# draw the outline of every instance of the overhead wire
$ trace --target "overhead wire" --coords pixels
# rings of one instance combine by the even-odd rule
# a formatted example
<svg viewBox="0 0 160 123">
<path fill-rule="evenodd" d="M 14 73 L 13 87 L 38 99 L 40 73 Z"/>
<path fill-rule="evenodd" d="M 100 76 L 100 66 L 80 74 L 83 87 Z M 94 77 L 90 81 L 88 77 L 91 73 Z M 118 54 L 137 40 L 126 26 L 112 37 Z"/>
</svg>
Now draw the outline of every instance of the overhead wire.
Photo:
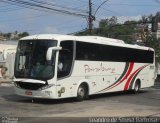
<svg viewBox="0 0 160 123">
<path fill-rule="evenodd" d="M 76 11 L 74 10 L 81 12 L 85 12 L 86 14 L 86 11 L 81 9 L 75 8 L 71 8 L 64 6 L 63 6 L 56 4 L 51 3 L 38 0 L 29 0 L 35 2 L 35 3 L 44 4 L 49 6 L 58 7 L 65 9 L 73 10 Z"/>
<path fill-rule="evenodd" d="M 41 9 L 34 8 L 27 6 L 26 6 L 22 4 L 18 4 L 15 2 L 6 1 L 2 0 L 3 1 L 0 1 L 1 2 L 7 3 L 8 4 L 17 6 L 30 9 L 34 10 L 38 10 L 39 11 Z M 45 9 L 44 11 L 46 11 Z M 48 12 L 48 11 L 47 10 L 47 12 Z"/>
<path fill-rule="evenodd" d="M 124 6 L 158 6 L 160 5 L 152 4 L 133 4 L 121 3 L 110 3 L 110 5 L 114 5 L 119 6 L 119 5 Z M 159 2 L 160 2 L 160 1 L 159 0 Z"/>
<path fill-rule="evenodd" d="M 30 8 L 30 6 L 33 7 L 31 6 L 35 6 L 35 4 L 31 5 L 33 4 L 27 3 L 25 2 L 27 1 L 19 0 L 20 1 L 14 0 L 9 0 L 7 1 L 0 1 L 3 2 L 7 3 L 13 5 L 21 4 L 19 6 L 21 7 Z M 49 3 L 41 1 L 38 1 L 38 3 L 43 4 L 49 4 Z M 39 16 L 35 16 L 38 17 L 45 16 L 47 15 L 37 15 Z M 34 17 L 28 17 L 30 18 L 26 17 L 26 19 L 30 19 Z M 37 0 L 31 0 L 29 1 L 33 1 L 37 2 Z M 3 20 L 1 21 L 5 21 L 7 20 Z M 14 21 L 12 20 L 11 20 L 12 22 Z M 81 9 L 76 9 L 79 10 Z M 23 19 L 25 18 L 20 18 Z M 18 20 L 20 19 L 15 19 Z M 62 7 L 61 5 L 60 7 Z M 36 9 L 35 7 L 34 9 Z M 69 9 L 68 7 L 67 9 Z M 73 9 L 72 7 L 71 9 Z M 10 2 L 12 3 L 9 3 Z M 13 3 L 14 2 L 16 3 Z M 25 5 L 25 6 L 24 7 L 24 5 Z M 27 6 L 26 7 L 26 5 L 27 5 Z M 37 5 L 36 4 L 36 6 L 37 6 Z M 52 6 L 53 6 L 53 5 L 52 4 Z M 39 6 L 38 5 L 38 7 L 39 7 Z M 40 5 L 40 7 L 41 7 L 41 6 Z M 33 9 L 33 8 L 32 7 L 32 9 Z"/>
<path fill-rule="evenodd" d="M 41 4 L 45 2 L 41 1 L 39 1 L 31 0 L 27 1 L 23 0 L 3 0 L 0 2 L 4 2 L 12 5 L 16 5 L 27 8 L 38 10 L 52 11 L 61 13 L 66 14 L 77 16 L 86 17 L 87 15 L 79 13 L 77 13 L 70 11 L 60 9 L 56 9 L 52 7 L 48 6 L 44 4 L 44 5 Z M 44 3 L 49 4 L 47 2 Z"/>
<path fill-rule="evenodd" d="M 57 10 L 58 9 L 49 8 L 51 6 L 46 6 L 48 7 L 44 6 L 46 4 L 54 6 L 53 4 L 50 4 L 46 2 L 42 1 L 38 1 L 38 3 L 40 4 L 37 4 L 37 1 L 38 0 L 28 0 L 31 1 L 36 2 L 36 3 L 30 3 L 23 0 L 9 0 L 5 1 L 1 1 L 12 5 L 18 5 L 18 6 L 32 9 L 38 10 L 42 8 L 49 9 L 50 10 L 54 10 L 52 11 L 56 10 L 57 13 Z M 77 16 L 81 16 L 85 18 L 88 16 L 86 14 L 85 16 L 81 14 L 73 13 L 67 11 L 61 10 L 60 11 L 58 10 L 58 12 L 61 12 L 67 14 L 72 14 Z M 42 6 L 43 5 L 38 5 L 41 4 L 45 4 Z M 33 8 L 33 7 L 37 7 L 38 8 Z M 62 7 L 61 5 L 60 7 Z M 69 9 L 68 7 L 67 9 Z M 73 9 L 72 7 L 71 9 Z"/>
</svg>

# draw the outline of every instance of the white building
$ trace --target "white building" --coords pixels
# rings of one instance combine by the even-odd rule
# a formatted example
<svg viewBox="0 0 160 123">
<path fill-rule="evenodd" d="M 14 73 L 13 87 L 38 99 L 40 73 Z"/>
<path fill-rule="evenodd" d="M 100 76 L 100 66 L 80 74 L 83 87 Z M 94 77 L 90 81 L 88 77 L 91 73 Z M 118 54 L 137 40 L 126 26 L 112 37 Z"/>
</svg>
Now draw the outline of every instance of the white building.
<svg viewBox="0 0 160 123">
<path fill-rule="evenodd" d="M 13 77 L 14 71 L 14 62 L 15 56 L 17 45 L 18 42 L 4 41 L 2 42 L 0 42 L 0 65 L 2 65 L 6 67 L 7 67 L 8 71 L 7 69 L 6 76 L 9 77 Z"/>
</svg>

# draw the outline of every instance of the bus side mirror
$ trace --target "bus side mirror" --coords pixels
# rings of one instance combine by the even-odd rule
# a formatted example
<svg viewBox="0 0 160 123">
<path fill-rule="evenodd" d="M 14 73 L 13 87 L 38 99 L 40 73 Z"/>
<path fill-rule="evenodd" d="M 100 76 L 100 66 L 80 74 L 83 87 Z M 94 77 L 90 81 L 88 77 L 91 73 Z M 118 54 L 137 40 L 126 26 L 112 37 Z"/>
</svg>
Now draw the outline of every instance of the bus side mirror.
<svg viewBox="0 0 160 123">
<path fill-rule="evenodd" d="M 52 52 L 53 50 L 57 51 L 62 49 L 62 47 L 51 47 L 49 48 L 48 48 L 46 56 L 46 60 L 49 61 L 52 59 Z"/>
</svg>

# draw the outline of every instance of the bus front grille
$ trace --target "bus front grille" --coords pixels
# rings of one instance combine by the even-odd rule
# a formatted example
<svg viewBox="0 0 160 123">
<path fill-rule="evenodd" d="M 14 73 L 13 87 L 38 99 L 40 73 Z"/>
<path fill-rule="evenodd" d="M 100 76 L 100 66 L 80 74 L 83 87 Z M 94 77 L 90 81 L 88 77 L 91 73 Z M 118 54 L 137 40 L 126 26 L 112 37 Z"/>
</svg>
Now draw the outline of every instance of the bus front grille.
<svg viewBox="0 0 160 123">
<path fill-rule="evenodd" d="M 29 90 L 37 90 L 43 87 L 44 85 L 45 87 L 45 84 L 37 83 L 29 83 L 19 82 L 15 82 L 15 85 L 19 88 Z"/>
</svg>

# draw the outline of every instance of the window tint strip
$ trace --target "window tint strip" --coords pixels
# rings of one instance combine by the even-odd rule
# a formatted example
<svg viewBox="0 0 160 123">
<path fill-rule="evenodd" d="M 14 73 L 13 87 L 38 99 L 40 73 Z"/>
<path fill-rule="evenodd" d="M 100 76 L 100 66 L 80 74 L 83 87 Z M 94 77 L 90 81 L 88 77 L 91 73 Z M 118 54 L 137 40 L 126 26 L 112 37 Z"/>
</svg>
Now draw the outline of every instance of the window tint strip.
<svg viewBox="0 0 160 123">
<path fill-rule="evenodd" d="M 81 60 L 98 61 L 105 61 L 122 62 L 130 62 L 147 63 L 153 63 L 153 59 L 154 53 L 153 51 L 145 50 L 136 49 L 128 48 L 123 47 L 113 46 L 98 44 L 82 42 L 77 41 L 79 42 L 76 42 L 76 60 Z"/>
</svg>

